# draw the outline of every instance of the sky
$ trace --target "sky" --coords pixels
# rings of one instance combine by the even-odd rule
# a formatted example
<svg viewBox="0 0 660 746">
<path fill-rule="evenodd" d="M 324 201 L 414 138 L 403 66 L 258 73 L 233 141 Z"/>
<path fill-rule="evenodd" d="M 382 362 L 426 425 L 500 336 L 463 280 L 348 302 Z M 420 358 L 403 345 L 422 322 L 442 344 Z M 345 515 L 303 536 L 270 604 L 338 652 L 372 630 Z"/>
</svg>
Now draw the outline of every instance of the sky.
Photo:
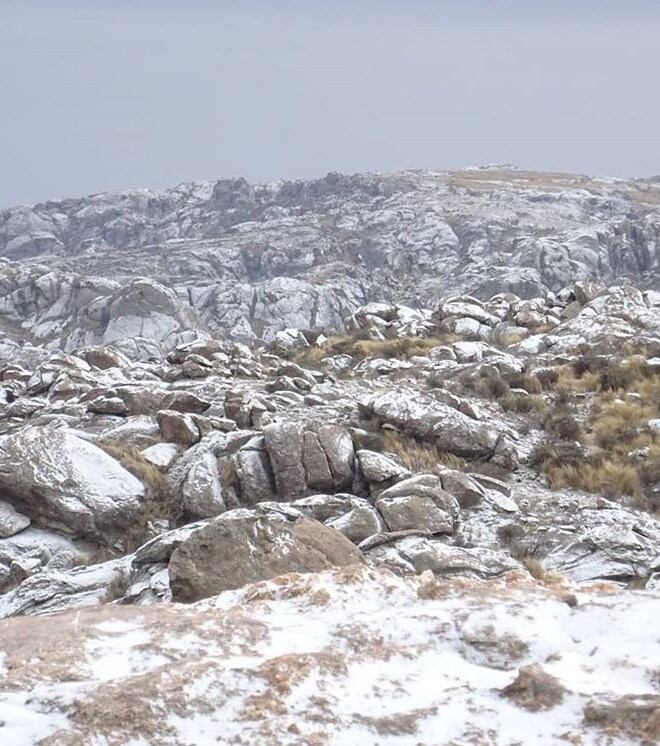
<svg viewBox="0 0 660 746">
<path fill-rule="evenodd" d="M 243 176 L 254 181 L 321 176 L 330 171 L 385 171 L 403 168 L 455 168 L 492 163 L 511 163 L 522 167 L 615 176 L 660 175 L 660 1 L 654 0 L 331 0 L 33 0 L 0 0 L 0 207 L 114 189 L 171 186 L 184 181 Z"/>
</svg>

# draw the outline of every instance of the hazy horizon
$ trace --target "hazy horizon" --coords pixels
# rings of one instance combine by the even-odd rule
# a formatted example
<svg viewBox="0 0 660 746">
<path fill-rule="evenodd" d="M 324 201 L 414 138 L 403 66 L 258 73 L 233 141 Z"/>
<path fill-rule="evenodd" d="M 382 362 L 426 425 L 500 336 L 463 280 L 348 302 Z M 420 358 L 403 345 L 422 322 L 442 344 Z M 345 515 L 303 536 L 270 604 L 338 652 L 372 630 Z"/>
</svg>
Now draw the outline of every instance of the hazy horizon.
<svg viewBox="0 0 660 746">
<path fill-rule="evenodd" d="M 660 4 L 651 0 L 558 2 L 539 10 L 520 0 L 495 1 L 413 0 L 407 3 L 340 0 L 327 7 L 319 3 L 285 0 L 275 5 L 258 0 L 236 4 L 206 0 L 65 1 L 3 0 L 0 9 L 0 83 L 3 99 L 0 133 L 3 149 L 0 207 L 103 191 L 144 187 L 165 188 L 183 182 L 242 176 L 254 182 L 321 176 L 330 171 L 355 172 L 421 168 L 448 169 L 507 162 L 523 168 L 624 177 L 647 177 L 660 174 L 660 97 L 655 97 Z"/>
</svg>

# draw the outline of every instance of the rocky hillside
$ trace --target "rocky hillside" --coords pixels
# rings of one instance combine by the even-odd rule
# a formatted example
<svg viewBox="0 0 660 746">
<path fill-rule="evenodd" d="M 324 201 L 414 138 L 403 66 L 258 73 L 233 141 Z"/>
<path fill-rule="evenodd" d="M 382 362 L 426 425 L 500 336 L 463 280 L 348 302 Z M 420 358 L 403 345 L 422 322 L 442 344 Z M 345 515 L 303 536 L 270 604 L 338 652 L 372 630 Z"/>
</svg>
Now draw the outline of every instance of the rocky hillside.
<svg viewBox="0 0 660 746">
<path fill-rule="evenodd" d="M 254 186 L 241 179 L 185 185 L 163 192 L 144 190 L 44 203 L 0 211 L 0 254 L 10 261 L 0 267 L 0 314 L 6 333 L 33 335 L 39 342 L 54 342 L 69 351 L 82 344 L 115 342 L 125 337 L 145 336 L 170 344 L 177 333 L 188 328 L 233 335 L 238 341 L 271 340 L 275 331 L 288 327 L 340 329 L 345 317 L 369 301 L 383 300 L 428 307 L 449 294 L 470 293 L 483 300 L 499 292 L 512 292 L 524 298 L 541 296 L 580 279 L 612 284 L 628 277 L 639 288 L 657 287 L 660 275 L 660 183 L 650 180 L 622 181 L 491 168 L 456 172 L 410 172 L 347 176 L 332 174 L 316 181 L 284 182 Z M 132 281 L 149 277 L 149 287 Z"/>
<path fill-rule="evenodd" d="M 411 173 L 252 187 L 241 181 L 42 204 L 1 213 L 0 236 L 8 259 L 0 267 L 0 742 L 10 744 L 411 744 L 652 744 L 660 739 L 660 649 L 655 628 L 660 589 L 660 298 L 657 288 L 658 185 L 489 169 L 449 174 Z"/>
</svg>

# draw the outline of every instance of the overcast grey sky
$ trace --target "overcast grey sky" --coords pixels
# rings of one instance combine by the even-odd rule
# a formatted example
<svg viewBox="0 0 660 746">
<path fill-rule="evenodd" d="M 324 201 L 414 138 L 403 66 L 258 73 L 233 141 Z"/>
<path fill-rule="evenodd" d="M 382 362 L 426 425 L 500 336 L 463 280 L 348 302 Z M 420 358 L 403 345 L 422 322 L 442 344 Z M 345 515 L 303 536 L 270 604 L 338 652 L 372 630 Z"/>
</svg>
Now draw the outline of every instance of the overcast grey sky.
<svg viewBox="0 0 660 746">
<path fill-rule="evenodd" d="M 256 181 L 322 175 L 329 171 L 387 170 L 408 167 L 445 168 L 507 161 L 526 167 L 627 176 L 660 174 L 660 1 L 654 0 L 411 0 L 390 1 L 198 0 L 0 0 L 0 206 L 117 188 L 172 185 L 182 181 L 240 175 Z"/>
</svg>

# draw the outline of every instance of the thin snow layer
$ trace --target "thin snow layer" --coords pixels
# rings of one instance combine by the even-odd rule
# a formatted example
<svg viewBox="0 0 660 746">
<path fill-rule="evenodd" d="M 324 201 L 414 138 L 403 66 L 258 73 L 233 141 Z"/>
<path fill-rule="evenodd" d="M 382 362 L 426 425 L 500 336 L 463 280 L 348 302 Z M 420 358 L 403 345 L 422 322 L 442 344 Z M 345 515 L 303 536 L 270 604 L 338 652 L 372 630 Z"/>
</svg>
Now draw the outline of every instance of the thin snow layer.
<svg viewBox="0 0 660 746">
<path fill-rule="evenodd" d="M 382 569 L 352 567 L 310 575 L 291 575 L 256 584 L 196 604 L 141 607 L 107 606 L 48 617 L 5 620 L 0 638 L 0 719 L 2 744 L 60 743 L 74 736 L 89 744 L 313 744 L 337 746 L 472 744 L 625 744 L 648 738 L 660 714 L 660 651 L 657 618 L 659 594 L 620 590 L 604 584 L 574 591 L 558 582 L 541 585 L 516 572 L 497 582 L 437 581 L 430 575 L 402 579 Z M 544 696 L 549 685 L 540 680 L 519 697 L 503 691 L 534 663 L 537 673 L 552 675 L 551 698 Z M 618 712 L 616 719 L 596 722 L 584 714 L 596 705 Z M 620 708 L 633 697 L 647 709 Z M 654 725 L 648 719 L 648 703 L 656 709 Z"/>
</svg>

